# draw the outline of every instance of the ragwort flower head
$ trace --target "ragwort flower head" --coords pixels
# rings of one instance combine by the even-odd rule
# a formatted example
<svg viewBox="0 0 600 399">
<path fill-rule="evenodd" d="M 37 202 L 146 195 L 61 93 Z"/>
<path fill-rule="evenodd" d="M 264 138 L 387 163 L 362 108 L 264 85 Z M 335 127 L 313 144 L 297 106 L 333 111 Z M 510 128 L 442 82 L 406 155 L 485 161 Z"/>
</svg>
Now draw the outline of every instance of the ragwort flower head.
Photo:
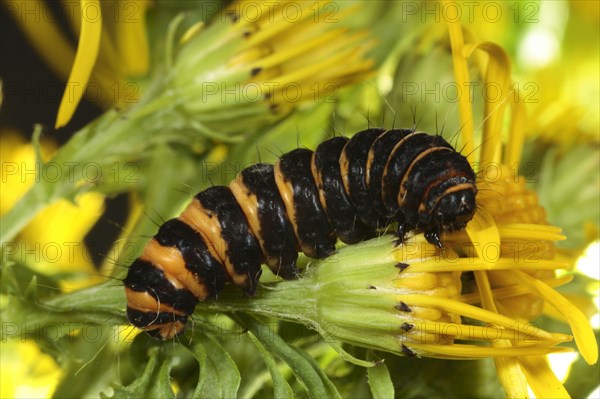
<svg viewBox="0 0 600 399">
<path fill-rule="evenodd" d="M 364 56 L 372 44 L 364 32 L 352 32 L 346 21 L 357 8 L 345 6 L 332 18 L 327 6 L 341 6 L 330 2 L 296 2 L 288 1 L 259 3 L 241 1 L 232 4 L 206 26 L 196 25 L 183 35 L 183 43 L 175 55 L 171 71 L 174 100 L 181 105 L 181 110 L 196 119 L 198 128 L 208 133 L 220 132 L 239 133 L 248 131 L 249 126 L 277 120 L 302 104 L 321 101 L 331 101 L 341 87 L 365 79 L 374 62 Z"/>
</svg>

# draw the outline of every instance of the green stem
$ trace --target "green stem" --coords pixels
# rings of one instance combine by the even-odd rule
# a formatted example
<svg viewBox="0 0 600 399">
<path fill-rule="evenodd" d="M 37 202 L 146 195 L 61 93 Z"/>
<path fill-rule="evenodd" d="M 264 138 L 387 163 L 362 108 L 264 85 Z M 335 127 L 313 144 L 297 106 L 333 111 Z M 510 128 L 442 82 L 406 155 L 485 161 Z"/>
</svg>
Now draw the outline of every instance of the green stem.
<svg viewBox="0 0 600 399">
<path fill-rule="evenodd" d="M 122 315 L 124 310 L 126 299 L 123 285 L 117 282 L 111 280 L 95 286 L 57 296 L 44 303 L 44 305 L 57 311 L 69 311 L 74 310 L 79 311 L 83 310 L 91 312 L 109 312 Z"/>
<path fill-rule="evenodd" d="M 317 299 L 314 282 L 309 277 L 300 280 L 277 283 L 269 287 L 261 287 L 259 294 L 251 300 L 240 295 L 238 290 L 229 290 L 223 291 L 218 300 L 199 304 L 198 308 L 212 312 L 216 311 L 225 312 L 245 312 L 303 323 L 303 324 L 314 325 L 318 320 Z"/>
<path fill-rule="evenodd" d="M 0 238 L 3 248 L 43 209 L 57 200 L 71 197 L 80 192 L 85 191 L 88 187 L 81 185 L 80 177 L 87 162 L 99 161 L 103 159 L 103 152 L 110 151 L 111 142 L 115 140 L 122 130 L 115 124 L 110 123 L 114 120 L 114 113 L 109 112 L 87 126 L 74 135 L 72 139 L 62 147 L 48 164 L 52 164 L 59 168 L 60 174 L 60 179 L 51 181 L 44 178 L 43 171 L 44 165 L 36 164 L 36 178 L 34 184 L 26 193 L 0 220 Z M 107 125 L 114 126 L 112 135 L 106 132 L 104 142 L 98 139 L 97 129 Z"/>
<path fill-rule="evenodd" d="M 9 324 L 11 328 L 4 329 L 0 334 L 0 339 L 5 339 L 13 337 L 19 337 L 23 334 L 35 333 L 39 334 L 48 325 L 58 326 L 65 323 L 74 328 L 88 323 L 97 325 L 112 326 L 122 324 L 125 320 L 124 316 L 125 294 L 122 286 L 118 286 L 111 281 L 103 284 L 71 293 L 59 295 L 47 301 L 40 303 L 11 295 L 9 305 L 2 311 L 2 320 Z M 70 329 L 60 328 L 62 334 L 67 333 Z"/>
<path fill-rule="evenodd" d="M 45 207 L 58 200 L 72 197 L 78 193 L 89 189 L 90 183 L 82 185 L 81 180 L 84 169 L 92 163 L 99 165 L 107 165 L 119 158 L 129 161 L 133 157 L 140 157 L 140 152 L 128 148 L 139 148 L 140 144 L 145 146 L 149 141 L 142 136 L 144 132 L 140 132 L 139 124 L 142 118 L 128 118 L 128 113 L 121 115 L 114 111 L 109 111 L 79 131 L 64 145 L 60 149 L 50 162 L 58 167 L 61 174 L 60 179 L 52 181 L 44 180 L 43 175 L 43 165 L 37 164 L 36 179 L 35 183 L 26 193 L 0 220 L 0 240 L 2 244 L 2 249 Z M 154 101 L 149 104 L 139 103 L 129 111 L 144 114 L 147 105 L 153 107 Z"/>
</svg>

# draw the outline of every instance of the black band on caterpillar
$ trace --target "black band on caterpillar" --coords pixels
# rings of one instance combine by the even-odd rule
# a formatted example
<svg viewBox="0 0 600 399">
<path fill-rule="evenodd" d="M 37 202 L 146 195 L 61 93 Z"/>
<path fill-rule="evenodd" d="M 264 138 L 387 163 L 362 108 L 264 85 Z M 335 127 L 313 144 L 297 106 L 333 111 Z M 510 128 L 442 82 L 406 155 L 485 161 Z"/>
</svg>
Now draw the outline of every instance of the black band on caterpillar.
<svg viewBox="0 0 600 399">
<path fill-rule="evenodd" d="M 265 261 L 273 273 L 287 279 L 295 278 L 298 274 L 296 263 L 299 249 L 295 237 L 293 226 L 287 217 L 286 208 L 277 189 L 274 174 L 274 166 L 267 164 L 256 164 L 242 170 L 234 181 L 230 182 L 230 188 L 244 212 L 253 233 L 258 239 L 265 257 Z"/>
<path fill-rule="evenodd" d="M 327 214 L 331 226 L 340 240 L 347 244 L 351 244 L 375 237 L 375 231 L 362 223 L 359 218 L 357 210 L 350 200 L 342 182 L 339 159 L 348 139 L 343 137 L 335 137 L 320 144 L 313 155 L 312 170 L 319 190 L 321 203 Z"/>
<path fill-rule="evenodd" d="M 349 196 L 352 203 L 355 207 L 362 222 L 373 228 L 377 228 L 382 227 L 388 224 L 385 220 L 384 215 L 380 215 L 375 209 L 373 199 L 367 185 L 366 178 L 368 172 L 367 167 L 369 151 L 374 142 L 386 129 L 372 128 L 358 133 L 352 137 L 344 147 L 340 159 L 340 165 L 344 187 Z"/>
<path fill-rule="evenodd" d="M 287 211 L 288 216 L 293 225 L 300 248 L 306 255 L 315 258 L 326 258 L 335 252 L 335 245 L 336 239 L 321 205 L 317 186 L 312 175 L 311 167 L 313 151 L 305 149 L 297 149 L 283 155 L 275 167 L 275 179 Z"/>
<path fill-rule="evenodd" d="M 288 280 L 298 275 L 296 264 L 299 250 L 312 258 L 325 258 L 334 252 L 337 238 L 349 244 L 371 238 L 391 223 L 397 222 L 399 239 L 403 240 L 405 233 L 415 228 L 423 231 L 428 241 L 441 247 L 440 232 L 463 229 L 475 214 L 475 173 L 466 159 L 441 137 L 405 129 L 386 130 L 377 128 L 361 131 L 351 138 L 335 137 L 320 144 L 314 153 L 306 149 L 297 149 L 283 155 L 276 165 L 256 164 L 242 170 L 229 187 L 215 186 L 199 192 L 178 218 L 167 221 L 144 249 L 142 254 L 131 266 L 125 281 L 128 318 L 133 324 L 159 339 L 170 339 L 182 333 L 198 301 L 217 297 L 226 282 L 231 281 L 251 296 L 256 292 L 261 271 L 261 263 L 266 263 L 273 272 Z"/>
</svg>

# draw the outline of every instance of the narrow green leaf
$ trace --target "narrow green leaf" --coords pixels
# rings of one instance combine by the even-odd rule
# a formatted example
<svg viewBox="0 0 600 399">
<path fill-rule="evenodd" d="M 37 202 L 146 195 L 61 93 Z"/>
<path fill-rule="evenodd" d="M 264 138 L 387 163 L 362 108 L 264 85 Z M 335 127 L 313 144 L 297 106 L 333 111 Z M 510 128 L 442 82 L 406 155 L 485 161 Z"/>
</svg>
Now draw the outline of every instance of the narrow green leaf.
<svg viewBox="0 0 600 399">
<path fill-rule="evenodd" d="M 115 336 L 115 331 L 111 328 L 101 328 L 88 325 L 83 328 L 78 335 L 69 335 L 57 340 L 51 339 L 36 340 L 41 350 L 54 358 L 61 369 L 61 378 L 52 394 L 53 398 L 79 398 L 98 397 L 106 390 L 109 383 L 119 381 L 120 371 L 115 365 L 115 352 L 111 350 L 111 344 Z M 138 374 L 142 372 L 148 360 L 147 354 L 141 361 L 136 362 L 132 359 L 132 363 L 139 367 Z M 147 352 L 147 345 L 144 351 Z"/>
<path fill-rule="evenodd" d="M 174 398 L 175 396 L 170 384 L 170 377 L 171 361 L 159 355 L 160 351 L 158 347 L 152 349 L 151 356 L 142 376 L 126 387 L 120 386 L 114 386 L 114 392 L 112 397 L 119 398 L 128 398 L 135 399 L 143 397 L 146 398 Z M 106 395 L 101 394 L 101 398 L 106 398 Z"/>
<path fill-rule="evenodd" d="M 276 360 L 271 354 L 252 332 L 249 332 L 248 335 L 251 341 L 253 342 L 260 352 L 268 368 L 271 375 L 274 388 L 274 398 L 292 398 L 294 397 L 292 388 L 285 379 L 278 368 Z"/>
<path fill-rule="evenodd" d="M 368 376 L 368 380 L 371 390 L 374 399 L 385 398 L 394 398 L 394 387 L 389 372 L 385 363 L 381 362 L 376 366 L 367 369 Z M 369 351 L 367 358 L 375 362 L 379 360 Z"/>
<path fill-rule="evenodd" d="M 340 341 L 332 339 L 333 338 L 328 338 L 326 341 L 344 360 L 353 364 L 363 367 L 370 368 L 378 365 L 373 361 L 367 361 L 360 359 L 356 357 L 344 350 L 340 342 Z"/>
<path fill-rule="evenodd" d="M 192 344 L 189 349 L 200 364 L 200 370 L 199 381 L 194 393 L 193 397 L 200 398 L 236 398 L 241 378 L 237 366 L 230 356 L 215 339 L 208 335 L 202 335 L 201 339 Z"/>
<path fill-rule="evenodd" d="M 314 360 L 306 353 L 291 346 L 278 335 L 273 333 L 269 328 L 259 321 L 247 315 L 237 314 L 236 317 L 244 327 L 256 337 L 271 353 L 276 355 L 289 365 L 293 373 L 299 381 L 306 389 L 310 397 L 317 398 L 339 398 L 341 397 L 336 388 Z"/>
<path fill-rule="evenodd" d="M 90 323 L 107 326 L 123 324 L 125 319 L 122 308 L 126 302 L 122 286 L 114 286 L 114 282 L 108 282 L 100 285 L 66 294 L 59 295 L 41 303 L 36 303 L 26 300 L 19 296 L 9 294 L 8 305 L 3 311 L 3 320 L 10 321 L 15 326 L 14 330 L 0 331 L 0 338 L 5 339 L 12 337 L 19 337 L 30 332 L 42 331 L 45 326 L 66 323 L 74 328 L 79 323 Z M 58 329 L 60 335 L 54 338 L 59 338 L 70 331 L 67 327 Z"/>
<path fill-rule="evenodd" d="M 336 387 L 331 381 L 320 367 L 316 361 L 306 352 L 298 348 L 292 347 L 292 348 L 312 366 L 320 378 L 325 387 L 327 391 L 327 398 L 342 398 Z"/>
<path fill-rule="evenodd" d="M 24 296 L 26 300 L 34 302 L 38 300 L 37 285 L 38 285 L 37 276 L 34 275 L 31 280 L 26 289 L 25 288 Z"/>
</svg>

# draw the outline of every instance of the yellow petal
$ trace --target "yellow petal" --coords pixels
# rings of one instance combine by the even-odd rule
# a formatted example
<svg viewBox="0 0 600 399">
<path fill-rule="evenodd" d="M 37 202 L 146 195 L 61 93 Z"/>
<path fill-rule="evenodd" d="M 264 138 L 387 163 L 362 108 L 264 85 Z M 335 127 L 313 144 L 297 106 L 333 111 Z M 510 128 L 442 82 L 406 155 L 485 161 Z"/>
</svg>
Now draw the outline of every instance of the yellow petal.
<svg viewBox="0 0 600 399">
<path fill-rule="evenodd" d="M 35 151 L 31 143 L 26 141 L 17 131 L 9 129 L 2 129 L 0 141 L 0 160 L 2 163 L 0 190 L 2 194 L 0 197 L 0 215 L 2 215 L 15 205 L 17 202 L 35 182 L 36 178 L 36 156 Z M 43 161 L 48 161 L 57 148 L 55 144 L 49 139 L 41 140 L 41 156 Z"/>
<path fill-rule="evenodd" d="M 398 302 L 404 302 L 414 306 L 420 306 L 435 309 L 439 309 L 450 313 L 454 313 L 474 319 L 489 323 L 493 323 L 508 329 L 517 331 L 521 333 L 527 332 L 529 340 L 538 340 L 557 341 L 557 336 L 534 326 L 519 322 L 515 319 L 493 312 L 477 307 L 465 304 L 455 300 L 445 299 L 441 299 L 432 295 L 408 294 L 410 295 L 396 295 L 395 297 Z"/>
<path fill-rule="evenodd" d="M 480 326 L 476 325 L 463 325 L 455 323 L 449 323 L 437 321 L 429 321 L 419 320 L 412 323 L 414 327 L 413 331 L 420 333 L 435 332 L 443 332 L 443 335 L 451 336 L 455 340 L 473 341 L 508 340 L 523 340 L 528 338 L 528 333 L 521 332 L 521 334 L 517 331 L 491 325 Z M 557 343 L 562 342 L 571 342 L 572 336 L 558 334 L 554 333 Z M 555 341 L 548 341 L 554 344 Z"/>
<path fill-rule="evenodd" d="M 136 11 L 130 18 L 120 18 L 115 25 L 115 36 L 119 54 L 119 58 L 123 64 L 124 73 L 128 76 L 142 76 L 147 73 L 149 66 L 149 50 L 146 29 L 146 10 L 150 2 L 146 0 L 134 0 L 127 7 Z"/>
<path fill-rule="evenodd" d="M 97 58 L 100 42 L 102 27 L 101 9 L 99 0 L 80 0 L 82 25 L 81 34 L 79 40 L 77 54 L 59 108 L 55 128 L 59 128 L 65 125 L 71 118 L 84 93 L 88 81 Z"/>
<path fill-rule="evenodd" d="M 489 257 L 485 255 L 484 250 L 488 245 L 499 246 L 501 242 L 499 230 L 491 214 L 479 208 L 477 211 L 473 219 L 466 225 L 466 231 L 480 260 L 485 262 L 489 262 Z"/>
<path fill-rule="evenodd" d="M 474 274 L 476 279 L 478 291 L 479 291 L 482 305 L 484 309 L 497 313 L 497 310 L 495 305 L 489 280 L 485 271 L 475 271 Z"/>
<path fill-rule="evenodd" d="M 348 30 L 340 28 L 325 33 L 310 40 L 307 40 L 295 46 L 275 52 L 268 56 L 257 59 L 254 64 L 251 64 L 250 68 L 272 68 L 286 61 L 291 60 L 300 55 L 320 46 L 337 39 L 341 40 L 345 39 L 342 35 Z"/>
<path fill-rule="evenodd" d="M 484 133 L 483 137 L 480 161 L 483 164 L 501 161 L 498 157 L 500 153 L 501 133 L 505 107 L 509 99 L 513 94 L 509 87 L 510 67 L 510 62 L 506 53 L 499 45 L 489 42 L 481 42 L 473 45 L 466 45 L 463 50 L 466 56 L 469 57 L 477 49 L 485 51 L 489 54 L 489 59 L 486 72 L 486 85 L 489 89 L 488 95 L 484 97 L 485 102 L 484 121 Z M 498 96 L 492 95 L 491 90 L 499 90 Z"/>
<path fill-rule="evenodd" d="M 19 239 L 28 245 L 40 248 L 42 255 L 36 263 L 47 272 L 70 271 L 78 271 L 89 272 L 95 270 L 83 241 L 85 236 L 93 226 L 101 215 L 104 208 L 104 195 L 93 192 L 88 192 L 77 196 L 74 204 L 66 200 L 60 200 L 47 207 L 34 218 L 19 234 Z M 65 219 L 73 222 L 65 223 Z"/>
<path fill-rule="evenodd" d="M 38 214 L 20 234 L 21 237 L 31 242 L 57 242 L 61 243 L 80 242 L 102 214 L 104 207 L 104 195 L 93 192 L 87 192 L 77 196 L 75 200 L 75 204 L 66 200 L 60 200 L 54 203 Z M 74 221 L 67 224 L 64 220 Z"/>
<path fill-rule="evenodd" d="M 407 346 L 411 349 L 426 352 L 429 357 L 479 359 L 483 358 L 496 357 L 527 356 L 545 355 L 551 353 L 557 353 L 572 352 L 572 348 L 560 347 L 538 346 L 514 347 L 495 347 L 466 344 L 439 344 L 411 342 Z"/>
<path fill-rule="evenodd" d="M 524 105 L 521 100 L 520 96 L 517 91 L 516 96 L 518 97 L 511 103 L 512 109 L 512 114 L 510 128 L 509 138 L 506 144 L 506 150 L 505 148 L 503 163 L 511 166 L 520 161 L 524 142 L 526 118 L 526 110 Z"/>
<path fill-rule="evenodd" d="M 567 237 L 560 233 L 563 231 L 559 227 L 548 225 L 521 223 L 511 223 L 498 226 L 499 231 L 503 239 L 518 239 L 537 240 L 556 241 L 563 240 Z"/>
<path fill-rule="evenodd" d="M 527 389 L 527 382 L 524 374 L 521 368 L 517 357 L 500 357 L 494 359 L 499 379 L 505 389 L 508 398 L 525 398 L 529 397 Z M 494 346 L 498 348 L 511 347 L 506 340 L 499 340 Z"/>
<path fill-rule="evenodd" d="M 87 192 L 76 197 L 76 205 L 66 200 L 60 200 L 47 207 L 32 220 L 27 225 L 19 234 L 18 238 L 20 243 L 16 248 L 15 258 L 20 259 L 22 263 L 27 263 L 34 271 L 47 275 L 54 275 L 64 273 L 69 273 L 60 282 L 61 288 L 67 291 L 92 285 L 101 281 L 88 250 L 83 239 L 101 215 L 104 207 L 104 195 L 93 192 Z M 65 224 L 65 220 L 71 221 Z"/>
<path fill-rule="evenodd" d="M 51 356 L 42 352 L 37 344 L 31 340 L 8 340 L 8 342 L 3 342 L 0 354 L 0 363 L 2 366 L 2 371 L 0 374 L 0 397 L 5 398 L 16 398 L 51 397 L 53 392 L 60 381 L 63 374 L 60 368 Z"/>
<path fill-rule="evenodd" d="M 303 12 L 308 7 L 312 7 L 315 5 L 311 2 L 298 3 L 302 10 L 301 18 L 293 23 L 290 22 L 284 13 L 277 13 L 270 23 L 260 26 L 260 30 L 251 36 L 246 43 L 247 46 L 255 46 L 260 44 L 279 35 L 288 29 L 300 29 L 299 25 L 304 23 L 312 25 L 313 21 L 309 16 L 310 13 Z M 246 18 L 242 17 L 242 22 L 237 24 L 236 28 L 240 29 L 244 26 L 245 18 L 250 22 L 250 18 Z"/>
<path fill-rule="evenodd" d="M 447 263 L 442 263 L 437 259 L 414 263 L 410 264 L 410 271 L 414 273 L 453 271 L 465 271 L 488 270 L 486 271 L 515 269 L 526 270 L 548 270 L 565 269 L 569 267 L 569 263 L 565 262 L 559 262 L 552 260 L 537 260 L 529 262 L 517 262 L 512 258 L 497 258 L 489 259 L 489 256 L 487 260 L 474 260 L 471 258 L 459 258 Z"/>
<path fill-rule="evenodd" d="M 520 398 L 527 397 L 527 384 L 525 378 L 518 361 L 515 357 L 501 357 L 494 359 L 499 379 L 506 391 L 509 398 Z M 475 271 L 475 276 L 479 293 L 480 293 L 481 302 L 484 309 L 497 313 L 497 310 L 488 277 L 486 271 Z M 510 340 L 501 339 L 492 342 L 493 347 L 498 348 L 510 348 L 513 346 Z"/>
<path fill-rule="evenodd" d="M 462 25 L 458 20 L 448 20 L 448 25 L 451 45 L 455 79 L 458 87 L 465 88 L 470 81 L 468 69 L 467 61 L 462 52 L 464 44 Z M 464 148 L 463 152 L 467 154 L 468 159 L 472 164 L 474 159 L 473 147 L 474 149 L 473 134 L 473 124 L 472 105 L 468 96 L 460 96 L 459 105 L 459 110 L 461 125 L 461 138 Z M 452 5 L 459 8 L 455 1 L 444 0 L 444 6 L 448 7 Z"/>
<path fill-rule="evenodd" d="M 595 303 L 593 298 L 589 296 L 582 292 L 578 293 L 564 293 L 562 294 L 568 301 L 574 305 L 584 313 L 589 321 L 598 311 L 597 305 Z M 554 307 L 549 305 L 546 302 L 543 310 L 544 314 L 545 314 L 558 320 L 564 320 L 560 313 L 557 312 Z M 572 273 L 571 275 L 566 275 L 566 277 L 573 277 Z"/>
<path fill-rule="evenodd" d="M 91 75 L 88 85 L 95 85 L 101 93 L 110 93 L 113 95 L 94 95 L 94 101 L 100 105 L 106 107 L 112 107 L 115 103 L 119 104 L 125 95 L 129 101 L 133 101 L 137 98 L 135 91 L 128 89 L 132 86 L 126 86 L 122 81 L 125 68 L 122 57 L 117 50 L 117 44 L 114 39 L 117 35 L 113 27 L 126 20 L 130 26 L 134 22 L 138 9 L 119 3 L 109 5 L 105 2 L 105 11 L 117 13 L 122 11 L 119 10 L 128 11 L 121 14 L 116 14 L 113 18 L 107 17 L 103 18 L 103 26 L 100 39 L 100 47 L 98 51 L 98 56 Z M 78 36 L 81 32 L 81 28 L 82 22 L 79 16 L 81 12 L 81 6 L 78 2 L 75 7 L 67 1 L 63 1 L 62 4 L 65 15 L 70 15 L 69 21 L 72 29 Z M 96 90 L 92 93 L 97 94 Z"/>
<path fill-rule="evenodd" d="M 529 289 L 519 284 L 515 284 L 498 288 L 492 289 L 493 296 L 496 300 L 500 300 L 523 295 L 530 293 Z M 573 279 L 573 275 L 565 275 L 560 277 L 544 280 L 543 281 L 551 287 L 556 287 L 564 285 L 572 281 Z M 471 293 L 469 294 L 465 294 L 461 296 L 461 301 L 465 303 L 472 304 L 480 303 L 480 298 L 478 293 Z M 543 310 L 546 314 L 546 309 Z"/>
<path fill-rule="evenodd" d="M 512 270 L 507 273 L 510 273 L 522 283 L 530 287 L 542 297 L 560 313 L 567 321 L 571 327 L 578 348 L 581 354 L 588 364 L 596 364 L 598 357 L 598 348 L 594 333 L 586 316 L 570 302 L 560 294 L 547 285 L 523 272 L 516 270 Z"/>
<path fill-rule="evenodd" d="M 100 44 L 97 61 L 94 67 L 90 81 L 96 83 L 101 84 L 102 89 L 107 89 L 122 75 L 123 65 L 123 61 L 117 51 L 113 38 L 115 36 L 114 32 L 110 32 L 111 25 L 115 25 L 125 19 L 131 24 L 135 14 L 130 11 L 132 10 L 137 11 L 131 7 L 127 8 L 120 4 L 112 4 L 114 5 L 105 7 L 105 10 L 116 12 L 113 18 L 103 18 L 103 28 L 101 33 Z M 73 4 L 67 0 L 63 0 L 62 4 L 64 14 L 70 16 L 69 20 L 71 29 L 77 36 L 81 34 L 82 19 L 78 17 L 81 15 L 81 3 Z M 111 101 L 101 98 L 110 96 L 102 96 L 99 100 L 111 106 Z M 120 18 L 121 14 L 117 14 L 121 9 L 131 12 L 125 13 Z M 117 6 L 122 8 L 117 10 Z M 109 81 L 105 80 L 108 76 Z"/>
<path fill-rule="evenodd" d="M 570 396 L 562 384 L 550 368 L 548 363 L 544 357 L 538 356 L 531 356 L 527 357 L 520 357 L 519 359 L 523 370 L 526 376 L 529 384 L 536 397 L 541 398 L 554 398 L 558 399 L 563 398 L 570 398 Z"/>
</svg>

